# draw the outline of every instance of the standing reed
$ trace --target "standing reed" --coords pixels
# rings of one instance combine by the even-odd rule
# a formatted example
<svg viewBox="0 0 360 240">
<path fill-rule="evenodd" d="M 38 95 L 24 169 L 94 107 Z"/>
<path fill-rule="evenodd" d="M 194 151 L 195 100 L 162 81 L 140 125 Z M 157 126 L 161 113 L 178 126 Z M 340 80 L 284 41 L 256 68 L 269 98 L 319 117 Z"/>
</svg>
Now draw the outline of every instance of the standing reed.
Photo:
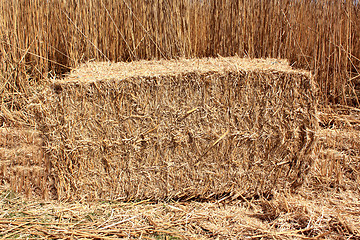
<svg viewBox="0 0 360 240">
<path fill-rule="evenodd" d="M 272 0 L 268 1 L 254 0 L 208 0 L 204 1 L 184 0 L 153 0 L 147 1 L 125 0 L 96 0 L 92 1 L 78 0 L 67 1 L 63 0 L 42 1 L 38 0 L 8 1 L 0 0 L 0 61 L 1 91 L 25 95 L 32 91 L 34 84 L 43 82 L 44 78 L 62 74 L 82 62 L 92 60 L 130 61 L 140 59 L 149 59 L 186 57 L 227 56 L 236 55 L 254 58 L 266 57 L 287 58 L 295 67 L 304 68 L 313 72 L 320 87 L 324 102 L 342 103 L 360 105 L 356 92 L 359 88 L 360 46 L 360 28 L 359 5 L 355 1 L 315 0 Z M 2 94 L 2 102 L 9 104 L 15 96 L 6 98 Z"/>
</svg>

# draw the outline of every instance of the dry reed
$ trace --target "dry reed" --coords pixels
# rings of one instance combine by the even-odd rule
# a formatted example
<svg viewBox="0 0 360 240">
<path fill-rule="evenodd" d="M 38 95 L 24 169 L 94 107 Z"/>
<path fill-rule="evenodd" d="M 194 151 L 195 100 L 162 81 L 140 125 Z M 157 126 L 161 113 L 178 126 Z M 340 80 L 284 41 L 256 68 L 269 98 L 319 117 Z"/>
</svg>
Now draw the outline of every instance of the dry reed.
<svg viewBox="0 0 360 240">
<path fill-rule="evenodd" d="M 292 65 L 312 71 L 319 86 L 323 97 L 328 102 L 338 102 L 358 105 L 359 77 L 360 42 L 359 5 L 356 1 L 313 0 L 273 0 L 264 2 L 257 0 L 246 1 L 240 0 L 214 0 L 202 1 L 182 0 L 170 1 L 160 0 L 144 1 L 130 0 L 62 1 L 58 0 L 48 1 L 33 0 L 19 1 L 7 1 L 1 0 L 0 5 L 1 16 L 0 23 L 0 52 L 2 88 L 15 93 L 29 94 L 37 82 L 41 82 L 48 76 L 53 77 L 67 71 L 82 62 L 93 59 L 98 60 L 124 61 L 161 58 L 227 56 L 237 55 L 254 58 L 269 57 L 289 59 Z M 5 97 L 1 100 L 9 105 L 14 96 Z"/>
</svg>

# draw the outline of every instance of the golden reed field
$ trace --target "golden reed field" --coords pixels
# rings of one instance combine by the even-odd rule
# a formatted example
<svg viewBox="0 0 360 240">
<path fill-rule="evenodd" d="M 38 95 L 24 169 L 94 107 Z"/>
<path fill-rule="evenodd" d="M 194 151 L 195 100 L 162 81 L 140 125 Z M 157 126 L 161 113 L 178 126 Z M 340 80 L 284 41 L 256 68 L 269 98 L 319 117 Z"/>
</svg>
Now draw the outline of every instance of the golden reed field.
<svg viewBox="0 0 360 240">
<path fill-rule="evenodd" d="M 360 101 L 360 6 L 358 1 L 308 0 L 151 0 L 147 1 L 125 0 L 102 0 L 0 1 L 0 239 L 360 239 Z"/>
</svg>

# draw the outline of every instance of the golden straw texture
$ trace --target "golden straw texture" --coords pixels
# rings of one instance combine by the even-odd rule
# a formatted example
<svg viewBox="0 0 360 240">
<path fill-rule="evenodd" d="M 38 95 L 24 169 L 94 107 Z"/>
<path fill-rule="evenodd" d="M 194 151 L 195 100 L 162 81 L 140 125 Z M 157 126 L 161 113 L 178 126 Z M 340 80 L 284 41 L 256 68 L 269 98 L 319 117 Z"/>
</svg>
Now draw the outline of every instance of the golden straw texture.
<svg viewBox="0 0 360 240">
<path fill-rule="evenodd" d="M 47 112 L 39 121 L 45 137 L 45 148 L 51 163 L 51 173 L 59 199 L 117 199 L 121 200 L 146 199 L 205 199 L 229 195 L 235 198 L 242 196 L 249 197 L 271 194 L 271 189 L 291 186 L 295 188 L 301 185 L 312 163 L 312 150 L 316 140 L 316 112 L 315 89 L 309 72 L 292 70 L 286 63 L 275 59 L 252 60 L 233 57 L 229 58 L 162 61 L 143 61 L 128 63 L 88 63 L 71 73 L 68 78 L 54 83 L 47 99 Z"/>
<path fill-rule="evenodd" d="M 49 169 L 48 163 L 43 153 L 43 141 L 40 132 L 31 130 L 25 128 L 21 128 L 0 127 L 0 183 L 9 183 L 13 191 L 25 193 L 28 197 L 34 194 L 41 197 L 47 198 L 49 194 L 48 183 L 48 179 L 47 178 L 48 174 L 47 170 Z"/>
</svg>

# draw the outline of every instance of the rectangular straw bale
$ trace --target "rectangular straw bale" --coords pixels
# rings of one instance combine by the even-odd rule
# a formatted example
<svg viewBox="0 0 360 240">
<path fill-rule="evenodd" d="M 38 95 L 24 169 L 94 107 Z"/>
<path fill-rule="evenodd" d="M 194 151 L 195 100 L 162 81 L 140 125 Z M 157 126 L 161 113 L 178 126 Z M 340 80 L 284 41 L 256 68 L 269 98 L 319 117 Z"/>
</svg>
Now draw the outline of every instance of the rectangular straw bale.
<svg viewBox="0 0 360 240">
<path fill-rule="evenodd" d="M 39 196 L 43 198 L 47 198 L 49 193 L 48 182 L 48 176 L 49 166 L 43 153 L 43 141 L 40 132 L 23 128 L 1 127 L 0 130 L 0 184 L 9 184 L 13 191 L 24 193 L 28 196 Z"/>
<path fill-rule="evenodd" d="M 57 194 L 60 199 L 118 199 L 127 200 L 148 198 L 158 200 L 220 197 L 226 194 L 249 197 L 270 193 L 276 187 L 300 186 L 312 163 L 312 150 L 315 142 L 316 118 L 315 92 L 311 75 L 307 72 L 294 70 L 284 61 L 275 59 L 253 60 L 232 57 L 232 58 L 143 61 L 128 63 L 88 63 L 73 71 L 66 79 L 55 82 L 49 98 L 49 115 L 42 122 L 46 137 L 46 148 L 50 158 Z"/>
</svg>

